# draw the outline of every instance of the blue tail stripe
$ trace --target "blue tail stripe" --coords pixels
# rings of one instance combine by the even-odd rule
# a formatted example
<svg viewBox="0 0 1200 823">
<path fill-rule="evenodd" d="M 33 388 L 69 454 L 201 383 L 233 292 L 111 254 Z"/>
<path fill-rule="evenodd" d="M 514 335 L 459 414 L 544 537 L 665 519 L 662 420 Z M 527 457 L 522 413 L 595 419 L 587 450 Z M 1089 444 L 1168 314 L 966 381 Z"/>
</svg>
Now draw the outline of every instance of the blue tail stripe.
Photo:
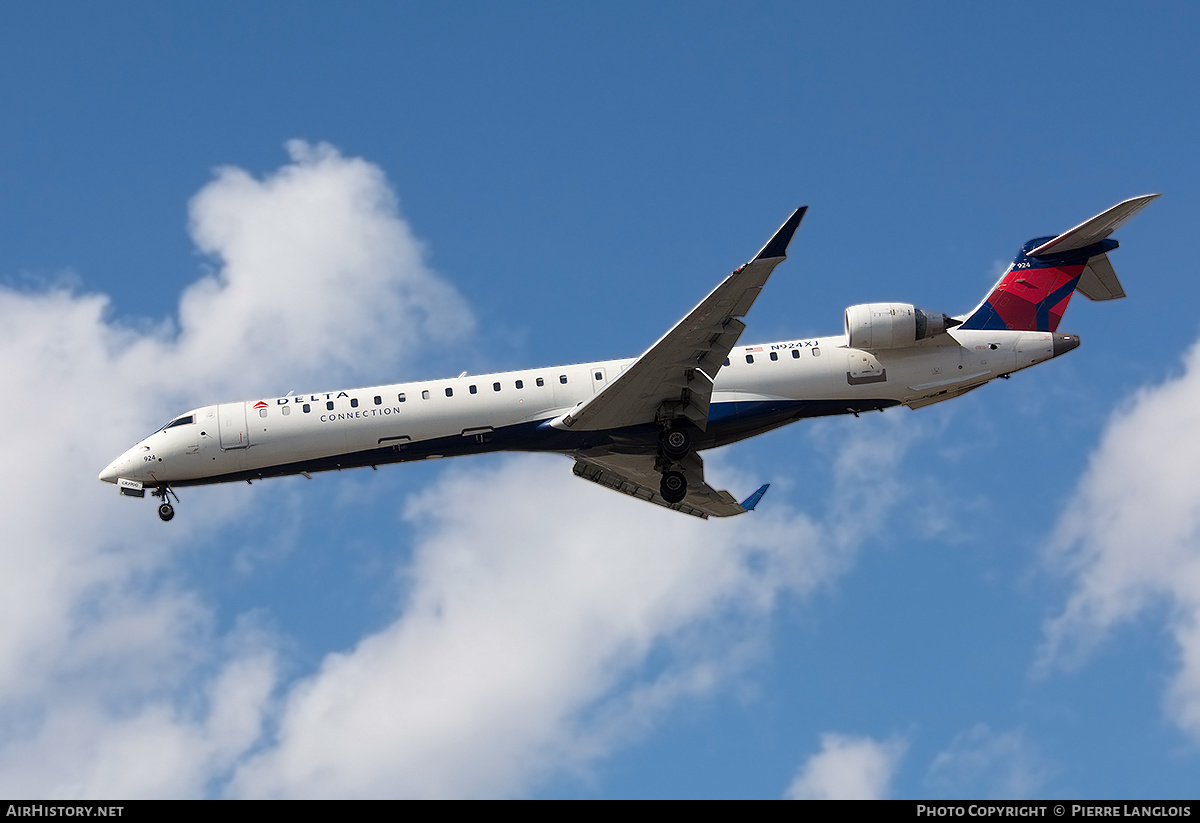
<svg viewBox="0 0 1200 823">
<path fill-rule="evenodd" d="M 1071 279 L 1065 284 L 1057 289 L 1048 296 L 1038 303 L 1036 310 L 1037 327 L 1040 331 L 1050 329 L 1050 310 L 1074 291 L 1079 280 L 1078 276 Z"/>
</svg>

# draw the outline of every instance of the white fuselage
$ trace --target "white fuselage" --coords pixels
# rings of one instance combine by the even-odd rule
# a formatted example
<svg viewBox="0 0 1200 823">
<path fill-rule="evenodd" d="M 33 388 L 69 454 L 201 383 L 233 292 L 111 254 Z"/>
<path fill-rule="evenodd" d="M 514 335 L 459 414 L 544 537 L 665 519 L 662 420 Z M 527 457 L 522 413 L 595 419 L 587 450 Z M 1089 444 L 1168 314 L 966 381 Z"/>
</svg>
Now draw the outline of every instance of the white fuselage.
<svg viewBox="0 0 1200 823">
<path fill-rule="evenodd" d="M 153 487 L 204 484 L 500 450 L 549 451 L 579 454 L 616 452 L 642 453 L 656 449 L 658 430 L 650 425 L 621 430 L 563 431 L 548 423 L 593 395 L 635 361 L 629 359 L 236 402 L 194 409 L 137 444 L 111 463 L 99 477 L 109 482 L 134 481 Z M 1051 333 L 956 329 L 907 347 L 869 351 L 848 348 L 845 336 L 736 347 L 715 379 L 707 426 L 696 440 L 697 450 L 719 446 L 807 417 L 859 412 L 903 404 L 914 408 L 954 397 L 989 380 L 1037 364 L 1077 345 L 1077 339 Z"/>
</svg>

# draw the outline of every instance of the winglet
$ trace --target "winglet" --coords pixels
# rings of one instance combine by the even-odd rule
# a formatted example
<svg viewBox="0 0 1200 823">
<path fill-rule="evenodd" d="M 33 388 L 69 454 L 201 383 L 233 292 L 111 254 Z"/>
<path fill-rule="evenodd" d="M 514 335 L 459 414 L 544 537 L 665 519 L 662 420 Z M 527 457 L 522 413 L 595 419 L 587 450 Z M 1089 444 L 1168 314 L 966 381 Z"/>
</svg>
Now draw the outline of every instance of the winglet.
<svg viewBox="0 0 1200 823">
<path fill-rule="evenodd" d="M 786 251 L 797 229 L 807 210 L 807 206 L 802 206 L 793 213 L 756 256 L 754 260 L 761 260 L 786 257 Z"/>
<path fill-rule="evenodd" d="M 763 485 L 757 490 L 749 496 L 746 500 L 741 503 L 741 507 L 747 511 L 753 511 L 770 486 L 769 483 Z"/>
</svg>

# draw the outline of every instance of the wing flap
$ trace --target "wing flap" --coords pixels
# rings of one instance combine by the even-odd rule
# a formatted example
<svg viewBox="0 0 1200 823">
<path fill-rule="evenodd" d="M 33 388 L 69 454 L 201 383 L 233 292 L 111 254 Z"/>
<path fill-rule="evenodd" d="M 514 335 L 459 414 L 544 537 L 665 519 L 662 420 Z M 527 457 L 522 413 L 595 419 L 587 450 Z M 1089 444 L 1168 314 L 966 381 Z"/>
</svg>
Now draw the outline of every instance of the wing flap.
<svg viewBox="0 0 1200 823">
<path fill-rule="evenodd" d="M 704 371 L 697 369 L 692 371 L 693 377 L 687 388 L 687 394 L 683 399 L 682 414 L 703 431 L 706 427 L 710 409 L 711 399 L 714 382 Z"/>
</svg>

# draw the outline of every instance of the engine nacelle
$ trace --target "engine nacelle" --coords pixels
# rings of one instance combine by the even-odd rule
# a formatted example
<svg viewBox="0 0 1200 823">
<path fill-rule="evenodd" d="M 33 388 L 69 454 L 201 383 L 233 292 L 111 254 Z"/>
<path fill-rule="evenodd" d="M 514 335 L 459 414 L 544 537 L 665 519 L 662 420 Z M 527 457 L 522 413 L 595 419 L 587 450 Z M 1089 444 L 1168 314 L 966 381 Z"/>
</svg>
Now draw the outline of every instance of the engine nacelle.
<svg viewBox="0 0 1200 823">
<path fill-rule="evenodd" d="M 850 348 L 871 349 L 883 349 L 904 347 L 945 332 L 959 323 L 945 315 L 925 312 L 910 304 L 892 303 L 875 303 L 850 306 L 845 313 L 845 325 Z"/>
</svg>

